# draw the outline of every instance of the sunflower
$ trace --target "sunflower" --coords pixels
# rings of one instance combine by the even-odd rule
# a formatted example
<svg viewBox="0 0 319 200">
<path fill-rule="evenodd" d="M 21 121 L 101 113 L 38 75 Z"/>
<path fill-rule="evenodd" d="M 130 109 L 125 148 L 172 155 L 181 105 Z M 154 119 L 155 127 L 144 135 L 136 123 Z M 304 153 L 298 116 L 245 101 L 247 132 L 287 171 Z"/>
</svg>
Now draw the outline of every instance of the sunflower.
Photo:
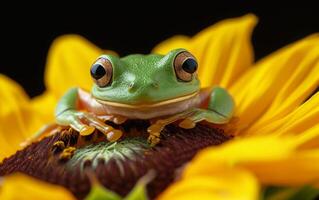
<svg viewBox="0 0 319 200">
<path fill-rule="evenodd" d="M 227 89 L 235 99 L 236 105 L 235 117 L 229 124 L 216 128 L 208 128 L 204 125 L 199 125 L 188 131 L 181 131 L 172 125 L 164 130 L 163 144 L 154 148 L 148 147 L 143 139 L 138 137 L 115 144 L 99 142 L 94 143 L 92 138 L 88 138 L 89 144 L 77 150 L 73 157 L 65 162 L 55 162 L 48 156 L 48 152 L 54 154 L 62 149 L 50 147 L 62 138 L 71 145 L 80 139 L 70 130 L 61 130 L 56 134 L 42 139 L 24 148 L 19 145 L 45 124 L 54 122 L 53 112 L 58 100 L 67 89 L 75 86 L 90 90 L 92 83 L 88 72 L 93 60 L 101 54 L 115 52 L 100 49 L 78 35 L 63 36 L 55 40 L 49 52 L 45 74 L 46 91 L 40 96 L 30 99 L 19 85 L 5 76 L 0 75 L 0 123 L 1 144 L 0 159 L 2 163 L 0 167 L 0 199 L 121 199 L 123 195 L 127 199 L 146 199 L 146 189 L 151 198 L 167 199 L 313 199 L 318 195 L 319 167 L 319 95 L 316 91 L 319 84 L 319 46 L 319 35 L 312 35 L 295 43 L 283 48 L 255 63 L 251 41 L 251 33 L 257 21 L 255 15 L 249 14 L 242 17 L 224 20 L 204 30 L 192 37 L 175 36 L 159 44 L 153 49 L 154 53 L 164 54 L 175 48 L 184 48 L 193 53 L 198 60 L 200 68 L 198 73 L 202 87 L 218 85 Z M 145 127 L 144 122 L 133 121 L 125 125 L 125 129 Z M 101 148 L 106 149 L 104 157 L 110 158 L 101 165 L 96 157 Z M 82 176 L 81 171 L 88 164 L 94 169 L 95 175 Z M 148 169 L 155 169 L 155 174 Z M 102 173 L 108 170 L 113 173 Z M 89 157 L 90 163 L 85 162 Z"/>
</svg>

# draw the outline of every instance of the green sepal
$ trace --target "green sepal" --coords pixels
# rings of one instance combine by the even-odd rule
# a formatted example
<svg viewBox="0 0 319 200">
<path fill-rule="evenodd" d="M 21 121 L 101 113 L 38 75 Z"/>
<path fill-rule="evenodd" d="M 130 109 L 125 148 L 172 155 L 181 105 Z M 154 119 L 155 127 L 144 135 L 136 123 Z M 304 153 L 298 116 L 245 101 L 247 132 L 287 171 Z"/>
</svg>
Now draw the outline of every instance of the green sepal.
<svg viewBox="0 0 319 200">
<path fill-rule="evenodd" d="M 132 190 L 124 199 L 125 200 L 148 200 L 146 189 L 145 185 L 137 184 Z"/>
<path fill-rule="evenodd" d="M 301 200 L 299 199 L 306 200 L 313 200 L 317 198 L 319 194 L 319 189 L 313 187 L 308 185 L 305 186 L 296 188 L 292 187 L 287 188 L 279 187 L 270 187 L 265 190 L 263 200 Z"/>
<path fill-rule="evenodd" d="M 146 185 L 154 178 L 155 174 L 153 171 L 150 171 L 139 180 L 131 191 L 127 196 L 123 198 L 114 192 L 111 191 L 104 187 L 98 183 L 94 183 L 89 194 L 88 195 L 85 199 L 86 200 L 148 200 Z"/>
<path fill-rule="evenodd" d="M 131 191 L 124 199 L 125 200 L 147 200 L 149 199 L 147 193 L 146 185 L 155 177 L 155 173 L 154 171 L 150 171 L 139 180 Z"/>
<path fill-rule="evenodd" d="M 91 189 L 90 193 L 86 196 L 85 200 L 122 200 L 122 197 L 118 195 L 114 192 L 111 191 L 99 184 L 94 184 Z"/>
</svg>

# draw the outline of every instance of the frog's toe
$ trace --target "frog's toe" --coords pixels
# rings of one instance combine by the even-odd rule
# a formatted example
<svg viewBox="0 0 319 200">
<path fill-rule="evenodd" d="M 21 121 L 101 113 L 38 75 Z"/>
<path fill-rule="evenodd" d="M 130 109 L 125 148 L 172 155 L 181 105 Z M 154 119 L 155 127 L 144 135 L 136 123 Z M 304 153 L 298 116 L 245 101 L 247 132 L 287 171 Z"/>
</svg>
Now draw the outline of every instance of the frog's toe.
<svg viewBox="0 0 319 200">
<path fill-rule="evenodd" d="M 191 129 L 195 127 L 196 126 L 196 122 L 190 118 L 187 118 L 185 119 L 179 123 L 179 127 L 186 129 Z"/>
<path fill-rule="evenodd" d="M 113 120 L 114 123 L 117 124 L 122 124 L 128 119 L 126 117 L 120 116 L 115 116 Z"/>
<path fill-rule="evenodd" d="M 69 124 L 72 128 L 80 133 L 80 135 L 85 136 L 87 136 L 93 133 L 95 129 L 94 127 L 88 125 L 81 121 L 79 117 L 74 115 L 70 115 L 69 118 Z"/>
<path fill-rule="evenodd" d="M 88 122 L 89 126 L 90 127 L 93 127 L 99 130 L 100 131 L 107 137 L 108 141 L 112 141 L 111 142 L 118 140 L 123 134 L 121 130 L 115 129 L 111 126 L 106 124 L 97 117 L 92 114 L 88 113 L 85 113 L 84 116 L 85 120 Z"/>
<path fill-rule="evenodd" d="M 148 143 L 152 146 L 154 146 L 160 142 L 160 140 L 159 136 L 151 135 L 148 137 Z"/>
<path fill-rule="evenodd" d="M 121 130 L 120 130 L 115 129 L 111 131 L 106 134 L 106 136 L 108 140 L 108 141 L 112 142 L 116 141 L 122 137 L 123 133 Z"/>
<path fill-rule="evenodd" d="M 101 120 L 97 117 L 90 113 L 84 113 L 83 117 L 81 118 L 84 120 L 88 123 L 89 126 L 94 127 L 100 131 L 105 134 L 113 130 L 113 127 L 110 126 L 106 124 Z"/>
<path fill-rule="evenodd" d="M 86 136 L 90 135 L 94 132 L 95 128 L 91 126 L 85 125 L 84 125 L 82 129 L 80 131 L 80 135 L 82 136 Z"/>
<path fill-rule="evenodd" d="M 117 115 L 101 115 L 97 116 L 100 120 L 105 121 L 110 121 L 116 124 L 123 124 L 127 119 L 126 117 Z"/>
</svg>

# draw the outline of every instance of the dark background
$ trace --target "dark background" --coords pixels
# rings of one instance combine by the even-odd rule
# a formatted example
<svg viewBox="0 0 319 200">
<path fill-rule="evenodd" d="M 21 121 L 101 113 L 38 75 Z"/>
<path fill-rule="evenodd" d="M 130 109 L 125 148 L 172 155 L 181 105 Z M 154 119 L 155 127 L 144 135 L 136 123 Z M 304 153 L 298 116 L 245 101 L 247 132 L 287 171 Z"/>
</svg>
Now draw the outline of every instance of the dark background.
<svg viewBox="0 0 319 200">
<path fill-rule="evenodd" d="M 148 53 L 156 44 L 165 39 L 176 34 L 192 35 L 206 27 L 222 19 L 239 16 L 249 13 L 255 13 L 259 18 L 259 22 L 254 32 L 253 37 L 256 59 L 260 58 L 281 47 L 315 32 L 319 32 L 319 8 L 316 4 L 304 1 L 300 4 L 286 3 L 279 4 L 278 2 L 268 3 L 229 0 L 225 1 L 205 3 L 198 1 L 181 1 L 174 4 L 160 1 L 148 1 L 148 3 L 128 3 L 124 1 L 115 4 L 108 2 L 102 3 L 93 3 L 88 1 L 85 5 L 78 6 L 79 2 L 69 5 L 53 3 L 48 3 L 40 8 L 36 5 L 33 9 L 19 3 L 9 8 L 1 6 L 0 11 L 0 73 L 4 73 L 18 82 L 25 88 L 29 95 L 34 96 L 39 94 L 44 90 L 43 75 L 47 52 L 51 43 L 57 36 L 69 33 L 74 33 L 82 35 L 100 47 L 114 50 L 121 55 L 133 53 Z"/>
</svg>

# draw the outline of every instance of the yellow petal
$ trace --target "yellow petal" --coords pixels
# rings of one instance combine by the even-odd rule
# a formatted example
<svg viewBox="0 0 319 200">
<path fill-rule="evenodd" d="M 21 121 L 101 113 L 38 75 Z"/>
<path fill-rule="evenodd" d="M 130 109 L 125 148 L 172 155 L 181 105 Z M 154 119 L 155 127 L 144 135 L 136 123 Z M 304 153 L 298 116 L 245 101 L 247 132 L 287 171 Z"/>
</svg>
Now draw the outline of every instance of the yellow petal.
<svg viewBox="0 0 319 200">
<path fill-rule="evenodd" d="M 159 54 L 165 55 L 166 54 L 170 51 L 174 49 L 182 48 L 191 50 L 191 38 L 186 36 L 180 35 L 176 35 L 178 36 L 174 36 L 162 42 L 155 47 L 154 48 L 152 51 L 153 52 Z"/>
<path fill-rule="evenodd" d="M 54 115 L 54 111 L 57 104 L 58 99 L 53 93 L 46 91 L 41 95 L 36 97 L 31 100 L 31 105 L 34 112 L 37 113 L 37 117 L 42 119 L 43 125 L 46 124 L 51 123 L 55 121 Z"/>
<path fill-rule="evenodd" d="M 255 175 L 259 181 L 264 185 L 291 186 L 299 186 L 307 184 L 316 184 L 319 180 L 319 143 L 312 144 L 312 148 L 309 148 L 309 143 L 318 138 L 319 132 L 319 124 L 315 127 L 305 132 L 305 135 L 291 135 L 287 137 L 271 135 L 267 136 L 249 137 L 238 139 L 222 145 L 218 147 L 211 147 L 201 151 L 186 168 L 183 175 L 184 178 L 203 176 L 213 176 L 216 174 L 229 169 L 243 169 L 248 171 Z"/>
<path fill-rule="evenodd" d="M 68 191 L 65 188 L 47 183 L 21 174 L 14 174 L 7 177 L 3 178 L 2 183 L 0 186 L 0 199 L 3 200 L 75 200 L 75 197 Z"/>
<path fill-rule="evenodd" d="M 261 61 L 253 68 L 249 71 L 231 88 L 231 92 L 234 96 L 237 105 L 236 115 L 240 117 L 240 128 L 243 129 L 252 126 L 257 129 L 285 116 L 298 107 L 313 91 L 319 85 L 319 77 L 315 75 L 319 68 L 318 60 L 319 52 L 318 44 L 319 40 L 318 35 L 313 35 L 274 53 Z"/>
<path fill-rule="evenodd" d="M 309 100 L 302 104 L 296 109 L 282 118 L 272 120 L 272 122 L 260 127 L 254 126 L 247 130 L 245 134 L 253 135 L 260 134 L 267 134 L 271 133 L 282 134 L 292 134 L 290 133 L 299 134 L 304 134 L 305 131 L 311 128 L 319 123 L 319 93 L 313 95 Z"/>
<path fill-rule="evenodd" d="M 210 147 L 203 150 L 198 153 L 191 163 L 186 169 L 184 173 L 185 176 L 203 175 L 213 173 L 217 170 L 229 168 L 236 166 L 252 161 L 260 161 L 277 159 L 281 159 L 287 157 L 296 147 L 296 142 L 293 140 L 284 140 L 273 135 L 269 135 L 269 136 L 245 138 L 238 138 L 231 141 L 220 146 L 216 147 Z"/>
<path fill-rule="evenodd" d="M 90 68 L 92 64 L 101 54 L 106 53 L 114 54 L 114 52 L 108 51 L 103 51 L 82 37 L 77 35 L 65 35 L 55 40 L 52 45 L 49 51 L 45 74 L 45 80 L 47 89 L 55 95 L 56 97 L 60 97 L 67 90 L 72 87 L 80 87 L 90 91 L 92 85 L 92 81 L 90 75 Z"/>
<path fill-rule="evenodd" d="M 37 127 L 39 127 L 41 122 L 36 118 L 30 106 L 29 99 L 20 86 L 16 83 L 10 79 L 0 74 L 0 97 L 1 101 L 0 108 L 0 143 L 1 147 L 0 156 L 0 161 L 4 158 L 14 153 L 18 149 L 20 148 L 19 144 L 27 138 L 30 132 L 35 131 Z"/>
<path fill-rule="evenodd" d="M 184 36 L 177 36 L 167 40 L 155 47 L 153 51 L 160 54 L 164 54 L 173 49 L 178 48 L 184 48 L 189 50 L 198 59 L 199 65 L 199 72 L 198 72 L 202 87 L 206 87 L 214 85 L 219 85 L 223 87 L 230 87 L 238 78 L 245 71 L 253 64 L 253 51 L 251 43 L 251 32 L 257 20 L 254 15 L 249 14 L 242 17 L 222 21 L 202 31 L 193 37 L 189 38 Z"/>
<path fill-rule="evenodd" d="M 299 150 L 304 150 L 311 149 L 318 150 L 319 146 L 319 125 L 317 122 L 317 124 L 313 126 L 307 130 L 302 132 L 302 134 L 298 134 L 297 137 L 297 143 L 299 144 L 298 149 Z"/>
<path fill-rule="evenodd" d="M 254 176 L 247 172 L 243 170 L 225 170 L 209 176 L 195 176 L 191 177 L 183 178 L 172 185 L 160 195 L 158 199 L 161 200 L 173 199 L 176 200 L 195 200 L 193 199 L 210 200 L 212 199 L 217 200 L 254 200 L 258 199 L 259 187 L 258 183 Z"/>
<path fill-rule="evenodd" d="M 266 159 L 257 161 L 252 160 L 238 165 L 252 172 L 259 179 L 261 183 L 268 185 L 300 186 L 310 184 L 314 185 L 318 184 L 319 178 L 319 124 L 317 124 L 298 135 L 292 135 L 291 133 L 289 138 L 278 137 L 279 140 L 284 141 L 287 139 L 293 141 L 291 142 L 295 144 L 295 148 L 291 149 L 291 152 L 280 158 L 275 157 L 271 159 Z M 260 152 L 255 152 L 258 154 Z M 289 134 L 285 132 L 287 135 Z"/>
<path fill-rule="evenodd" d="M 307 151 L 295 152 L 284 158 L 276 160 L 263 161 L 255 162 L 252 161 L 244 164 L 245 168 L 253 173 L 259 180 L 263 184 L 270 185 L 299 186 L 318 183 L 319 179 L 319 150 L 314 151 Z"/>
</svg>

